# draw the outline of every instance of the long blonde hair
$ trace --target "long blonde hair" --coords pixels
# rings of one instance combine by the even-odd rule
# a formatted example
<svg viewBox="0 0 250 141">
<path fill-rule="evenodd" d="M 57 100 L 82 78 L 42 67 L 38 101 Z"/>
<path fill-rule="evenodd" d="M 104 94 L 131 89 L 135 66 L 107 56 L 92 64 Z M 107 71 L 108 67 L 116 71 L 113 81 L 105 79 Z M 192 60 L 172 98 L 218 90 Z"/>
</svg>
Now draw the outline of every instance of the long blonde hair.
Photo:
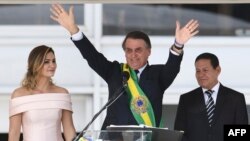
<svg viewBox="0 0 250 141">
<path fill-rule="evenodd" d="M 28 66 L 26 74 L 22 82 L 21 83 L 22 86 L 28 89 L 30 89 L 32 90 L 36 88 L 37 84 L 37 77 L 44 64 L 44 62 L 46 55 L 50 52 L 54 53 L 53 49 L 45 45 L 41 45 L 36 47 L 30 52 L 28 59 Z M 51 84 L 54 85 L 51 78 Z"/>
</svg>

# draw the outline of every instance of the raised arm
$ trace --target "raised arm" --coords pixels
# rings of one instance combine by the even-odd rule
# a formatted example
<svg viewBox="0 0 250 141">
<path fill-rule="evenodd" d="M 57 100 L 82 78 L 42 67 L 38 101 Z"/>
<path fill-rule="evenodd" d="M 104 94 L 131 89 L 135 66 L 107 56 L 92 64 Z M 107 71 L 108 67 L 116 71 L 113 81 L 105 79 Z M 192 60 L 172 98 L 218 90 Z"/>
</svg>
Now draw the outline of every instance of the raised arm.
<svg viewBox="0 0 250 141">
<path fill-rule="evenodd" d="M 57 22 L 67 30 L 68 30 L 68 32 L 72 35 L 78 32 L 79 30 L 78 26 L 75 23 L 74 13 L 73 10 L 73 6 L 70 7 L 68 12 L 61 6 L 63 5 L 57 4 L 53 4 L 50 10 L 51 11 L 51 15 L 50 16 L 53 20 Z"/>
</svg>

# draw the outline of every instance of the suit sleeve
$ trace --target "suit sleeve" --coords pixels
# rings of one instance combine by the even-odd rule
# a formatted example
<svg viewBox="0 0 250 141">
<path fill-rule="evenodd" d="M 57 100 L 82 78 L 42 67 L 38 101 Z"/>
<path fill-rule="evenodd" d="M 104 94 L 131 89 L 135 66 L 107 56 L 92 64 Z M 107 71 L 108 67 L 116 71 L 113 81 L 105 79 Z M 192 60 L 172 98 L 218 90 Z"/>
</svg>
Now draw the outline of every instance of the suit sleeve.
<svg viewBox="0 0 250 141">
<path fill-rule="evenodd" d="M 172 83 L 176 77 L 180 70 L 181 61 L 182 61 L 183 54 L 179 55 L 180 56 L 175 55 L 169 51 L 169 56 L 168 60 L 164 66 L 160 76 L 161 83 L 163 86 L 163 88 L 164 90 L 168 88 Z"/>
<path fill-rule="evenodd" d="M 177 110 L 175 121 L 174 126 L 174 130 L 183 131 L 184 131 L 184 134 L 182 138 L 182 141 L 187 141 L 186 132 L 187 131 L 186 128 L 186 123 L 187 123 L 186 119 L 186 115 L 185 102 L 183 96 L 181 96 L 179 102 L 179 104 Z"/>
<path fill-rule="evenodd" d="M 244 95 L 242 94 L 240 94 L 239 99 L 237 104 L 237 108 L 235 120 L 236 124 L 249 124 L 248 121 L 248 116 L 246 104 Z"/>
<path fill-rule="evenodd" d="M 185 112 L 186 114 L 185 106 L 183 98 L 183 96 L 181 96 L 179 101 L 179 105 L 178 106 L 175 120 L 174 129 L 176 130 L 180 130 L 184 131 L 186 126 L 185 127 L 186 121 L 185 117 L 186 119 Z"/>
</svg>

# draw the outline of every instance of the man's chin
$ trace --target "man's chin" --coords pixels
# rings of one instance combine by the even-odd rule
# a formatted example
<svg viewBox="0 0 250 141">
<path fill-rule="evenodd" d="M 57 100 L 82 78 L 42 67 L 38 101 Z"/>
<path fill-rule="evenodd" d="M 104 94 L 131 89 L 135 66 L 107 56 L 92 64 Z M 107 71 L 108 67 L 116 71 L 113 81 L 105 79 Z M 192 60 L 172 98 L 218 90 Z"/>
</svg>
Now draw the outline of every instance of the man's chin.
<svg viewBox="0 0 250 141">
<path fill-rule="evenodd" d="M 128 64 L 130 68 L 135 69 L 133 70 L 138 69 L 138 67 L 139 66 L 135 65 Z"/>
<path fill-rule="evenodd" d="M 203 87 L 202 88 L 208 89 L 208 86 L 204 84 L 199 86 Z"/>
<path fill-rule="evenodd" d="M 130 67 L 134 70 L 138 70 L 140 68 L 138 67 Z"/>
</svg>

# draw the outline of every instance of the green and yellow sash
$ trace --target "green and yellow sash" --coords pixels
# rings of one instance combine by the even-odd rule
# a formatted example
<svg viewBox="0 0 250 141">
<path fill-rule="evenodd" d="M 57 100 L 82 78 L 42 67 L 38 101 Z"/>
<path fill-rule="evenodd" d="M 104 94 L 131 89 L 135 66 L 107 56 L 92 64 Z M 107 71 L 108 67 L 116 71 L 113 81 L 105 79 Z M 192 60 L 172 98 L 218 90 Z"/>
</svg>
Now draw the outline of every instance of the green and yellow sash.
<svg viewBox="0 0 250 141">
<path fill-rule="evenodd" d="M 128 92 L 129 98 L 130 108 L 132 112 L 134 117 L 136 120 L 138 124 L 143 124 L 149 126 L 155 127 L 156 126 L 154 112 L 151 104 L 147 97 L 144 93 L 140 87 L 138 83 L 138 79 L 136 74 L 134 70 L 130 68 L 127 64 L 122 64 L 122 71 L 126 71 L 130 74 L 130 78 L 128 80 L 128 85 L 126 89 L 127 94 Z"/>
</svg>

